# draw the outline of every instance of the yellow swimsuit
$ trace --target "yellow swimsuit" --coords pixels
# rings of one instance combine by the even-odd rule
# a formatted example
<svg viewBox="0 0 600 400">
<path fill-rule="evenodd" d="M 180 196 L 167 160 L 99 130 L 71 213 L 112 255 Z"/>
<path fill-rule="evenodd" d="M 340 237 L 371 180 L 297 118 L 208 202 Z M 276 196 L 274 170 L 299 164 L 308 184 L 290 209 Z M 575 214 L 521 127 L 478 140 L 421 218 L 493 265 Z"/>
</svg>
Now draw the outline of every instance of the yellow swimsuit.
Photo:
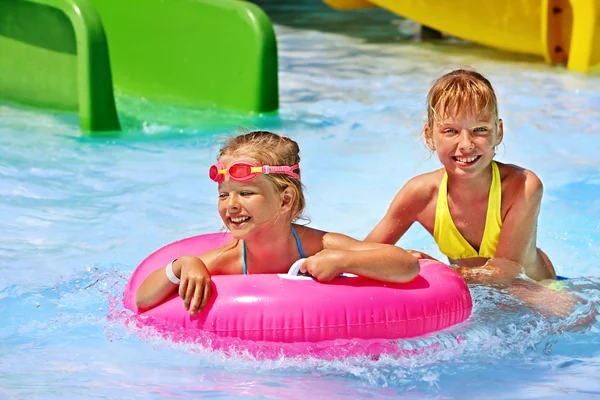
<svg viewBox="0 0 600 400">
<path fill-rule="evenodd" d="M 434 232 L 433 236 L 439 247 L 440 251 L 448 257 L 455 260 L 478 257 L 493 258 L 495 254 L 502 226 L 501 213 L 501 182 L 499 170 L 497 164 L 492 160 L 492 180 L 490 188 L 484 234 L 480 248 L 479 253 L 470 245 L 457 229 L 452 219 L 448 205 L 447 194 L 447 185 L 448 177 L 446 171 L 440 184 L 436 209 Z"/>
</svg>

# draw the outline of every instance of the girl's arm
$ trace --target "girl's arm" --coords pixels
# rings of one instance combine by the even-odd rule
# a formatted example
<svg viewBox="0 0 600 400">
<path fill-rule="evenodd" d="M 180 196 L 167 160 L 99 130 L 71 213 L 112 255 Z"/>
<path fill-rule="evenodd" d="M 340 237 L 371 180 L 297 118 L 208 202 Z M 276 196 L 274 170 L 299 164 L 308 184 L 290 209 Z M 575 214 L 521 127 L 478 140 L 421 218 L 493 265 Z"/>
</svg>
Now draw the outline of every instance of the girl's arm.
<svg viewBox="0 0 600 400">
<path fill-rule="evenodd" d="M 211 295 L 210 276 L 208 269 L 204 263 L 199 257 L 193 256 L 183 256 L 174 261 L 172 265 L 172 269 L 175 276 L 181 279 L 180 284 L 174 284 L 167 277 L 165 267 L 160 268 L 149 275 L 141 284 L 136 293 L 136 306 L 141 309 L 150 309 L 160 304 L 177 292 L 184 301 L 184 307 L 193 315 L 197 310 L 202 309 Z"/>
<path fill-rule="evenodd" d="M 302 266 L 301 271 L 309 273 L 320 281 L 330 281 L 343 272 L 351 273 L 372 279 L 389 282 L 404 283 L 412 280 L 420 273 L 420 266 L 418 260 L 406 251 L 394 245 L 361 242 L 348 236 L 336 233 L 325 233 L 322 237 L 322 250 L 313 256 L 309 257 Z"/>
<path fill-rule="evenodd" d="M 426 207 L 431 198 L 431 191 L 426 188 L 426 180 L 425 176 L 418 176 L 406 183 L 396 195 L 383 218 L 367 236 L 364 240 L 366 242 L 371 242 L 391 244 L 395 244 L 408 230 L 417 219 L 418 214 Z"/>
<path fill-rule="evenodd" d="M 543 186 L 541 181 L 533 172 L 525 170 L 522 175 L 515 176 L 520 180 L 506 190 L 512 197 L 513 201 L 504 219 L 495 257 L 489 260 L 487 264 L 492 266 L 502 260 L 508 260 L 523 266 L 527 275 L 531 278 L 538 281 L 545 279 L 555 279 L 556 275 L 551 267 L 544 262 L 538 262 L 536 239 L 537 235 L 537 225 L 543 192 Z"/>
<path fill-rule="evenodd" d="M 142 283 L 136 292 L 136 306 L 142 310 L 153 308 L 168 299 L 176 293 L 183 299 L 185 309 L 193 315 L 205 307 L 212 293 L 211 282 L 211 275 L 227 273 L 227 266 L 232 265 L 232 259 L 236 256 L 235 252 L 229 251 L 235 248 L 239 241 L 233 240 L 227 244 L 216 249 L 211 250 L 199 256 L 182 256 L 173 262 L 172 267 L 174 275 L 181 280 L 179 284 L 174 284 L 167 278 L 166 267 L 162 267 L 150 274 Z"/>
</svg>

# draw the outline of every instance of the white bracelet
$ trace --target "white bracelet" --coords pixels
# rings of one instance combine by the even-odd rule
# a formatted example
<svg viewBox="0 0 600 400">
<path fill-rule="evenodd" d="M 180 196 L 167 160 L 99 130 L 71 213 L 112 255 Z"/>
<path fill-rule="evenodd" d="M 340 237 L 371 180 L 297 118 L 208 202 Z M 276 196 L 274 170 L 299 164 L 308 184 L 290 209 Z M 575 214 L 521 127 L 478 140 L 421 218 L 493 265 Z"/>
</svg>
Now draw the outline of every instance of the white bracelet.
<svg viewBox="0 0 600 400">
<path fill-rule="evenodd" d="M 180 278 L 179 278 L 174 274 L 173 269 L 173 262 L 177 260 L 173 260 L 168 264 L 167 265 L 165 270 L 167 278 L 174 284 L 180 284 Z"/>
</svg>

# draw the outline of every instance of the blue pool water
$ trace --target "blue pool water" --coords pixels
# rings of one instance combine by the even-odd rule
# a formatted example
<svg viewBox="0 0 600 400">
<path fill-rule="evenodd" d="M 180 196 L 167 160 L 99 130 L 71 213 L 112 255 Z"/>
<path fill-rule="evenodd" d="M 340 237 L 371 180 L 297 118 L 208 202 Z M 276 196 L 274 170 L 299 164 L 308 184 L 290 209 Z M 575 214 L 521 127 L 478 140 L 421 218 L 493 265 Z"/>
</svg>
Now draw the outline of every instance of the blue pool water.
<svg viewBox="0 0 600 400">
<path fill-rule="evenodd" d="M 253 399 L 482 398 L 594 398 L 600 396 L 600 321 L 575 330 L 560 329 L 585 316 L 590 307 L 582 304 L 568 320 L 545 317 L 498 290 L 473 286 L 474 310 L 469 322 L 429 337 L 398 343 L 405 348 L 418 348 L 434 342 L 443 346 L 412 357 L 329 361 L 284 359 L 257 361 L 242 357 L 229 358 L 193 345 L 175 345 L 148 332 L 129 330 L 120 300 L 126 281 L 137 264 L 153 250 L 176 239 L 220 229 L 214 184 L 205 177 L 208 166 L 214 162 L 219 137 L 239 131 L 239 127 L 271 129 L 297 139 L 302 149 L 303 178 L 307 187 L 308 213 L 314 227 L 339 231 L 362 239 L 379 220 L 398 189 L 413 175 L 439 167 L 419 140 L 426 93 L 433 79 L 450 68 L 470 64 L 488 76 L 497 89 L 506 131 L 497 159 L 531 168 L 544 180 L 545 192 L 539 224 L 539 245 L 549 253 L 561 275 L 573 277 L 566 285 L 567 289 L 597 305 L 600 300 L 600 80 L 599 74 L 581 75 L 544 64 L 535 57 L 512 55 L 458 41 L 425 44 L 415 38 L 418 26 L 380 10 L 345 13 L 331 11 L 315 0 L 283 6 L 261 1 L 276 26 L 280 61 L 281 109 L 279 115 L 251 117 L 168 107 L 122 96 L 117 100 L 126 131 L 122 138 L 93 138 L 81 136 L 74 115 L 50 114 L 0 104 L 0 399 L 101 398 L 249 398 Z M 426 231 L 414 226 L 399 245 L 440 255 Z M 206 126 L 205 121 L 227 121 Z"/>
</svg>

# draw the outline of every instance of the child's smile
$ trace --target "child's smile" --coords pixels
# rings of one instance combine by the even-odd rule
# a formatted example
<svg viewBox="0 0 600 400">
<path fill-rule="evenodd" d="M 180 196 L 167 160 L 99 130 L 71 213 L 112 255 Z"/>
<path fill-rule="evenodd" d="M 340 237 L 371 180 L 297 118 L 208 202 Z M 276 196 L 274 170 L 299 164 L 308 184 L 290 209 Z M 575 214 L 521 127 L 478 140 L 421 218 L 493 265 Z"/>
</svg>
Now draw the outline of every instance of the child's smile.
<svg viewBox="0 0 600 400">
<path fill-rule="evenodd" d="M 241 228 L 246 225 L 247 225 L 251 218 L 250 216 L 245 216 L 241 217 L 237 216 L 237 217 L 230 216 L 229 219 L 231 226 L 235 228 Z"/>
<path fill-rule="evenodd" d="M 478 161 L 481 159 L 481 155 L 477 155 L 475 156 L 468 156 L 470 157 L 462 156 L 453 156 L 451 157 L 459 166 L 463 167 L 467 167 L 473 165 Z"/>
</svg>

